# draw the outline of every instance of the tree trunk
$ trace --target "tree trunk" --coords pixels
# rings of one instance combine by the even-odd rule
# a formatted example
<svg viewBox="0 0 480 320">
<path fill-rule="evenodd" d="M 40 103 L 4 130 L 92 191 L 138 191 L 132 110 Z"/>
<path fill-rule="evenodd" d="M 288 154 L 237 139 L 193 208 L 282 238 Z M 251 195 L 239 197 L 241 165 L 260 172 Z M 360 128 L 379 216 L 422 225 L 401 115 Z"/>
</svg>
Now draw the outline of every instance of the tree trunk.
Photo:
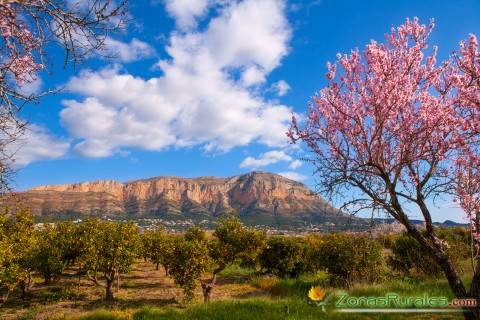
<svg viewBox="0 0 480 320">
<path fill-rule="evenodd" d="M 213 289 L 216 283 L 218 273 L 220 273 L 227 266 L 221 265 L 213 271 L 213 275 L 211 280 L 209 283 L 203 282 L 201 283 L 202 291 L 204 298 L 204 302 L 206 303 L 210 302 Z"/>
<path fill-rule="evenodd" d="M 10 290 L 7 290 L 6 292 L 2 294 L 2 296 L 0 300 L 0 307 L 3 306 L 3 305 L 8 299 L 10 292 Z"/>
<path fill-rule="evenodd" d="M 114 297 L 112 288 L 113 286 L 113 280 L 109 281 L 107 279 L 106 290 L 106 303 L 108 304 L 112 304 L 114 301 Z"/>
<path fill-rule="evenodd" d="M 479 292 L 477 291 L 480 285 L 480 270 L 476 269 L 479 271 L 478 277 L 475 275 L 472 280 L 471 289 L 468 294 L 462 280 L 450 258 L 437 241 L 433 241 L 431 245 L 420 231 L 410 224 L 404 224 L 407 228 L 407 230 L 427 252 L 430 252 L 437 263 L 441 268 L 447 279 L 450 288 L 457 299 L 466 299 L 473 298 L 479 300 Z M 467 320 L 480 320 L 479 308 L 472 308 L 464 307 L 463 312 L 464 318 Z M 430 237 L 435 240 L 435 235 L 431 234 Z"/>
<path fill-rule="evenodd" d="M 109 273 L 105 273 L 104 276 L 106 280 L 106 303 L 108 304 L 112 304 L 114 301 L 113 288 L 117 273 L 115 268 L 112 268 Z"/>
<path fill-rule="evenodd" d="M 476 265 L 474 272 L 474 274 L 470 287 L 469 296 L 477 301 L 477 308 L 474 309 L 472 313 L 473 313 L 474 317 L 472 317 L 472 319 L 479 320 L 480 318 L 480 259 L 477 258 Z"/>
<path fill-rule="evenodd" d="M 210 283 L 202 283 L 202 291 L 204 299 L 205 304 L 206 303 L 210 302 L 211 298 L 211 293 L 213 289 L 214 285 Z"/>
<path fill-rule="evenodd" d="M 51 284 L 52 280 L 52 277 L 48 275 L 44 275 L 44 284 L 47 285 Z"/>
<path fill-rule="evenodd" d="M 156 269 L 158 272 L 159 268 L 159 262 L 157 262 L 156 265 Z"/>
</svg>

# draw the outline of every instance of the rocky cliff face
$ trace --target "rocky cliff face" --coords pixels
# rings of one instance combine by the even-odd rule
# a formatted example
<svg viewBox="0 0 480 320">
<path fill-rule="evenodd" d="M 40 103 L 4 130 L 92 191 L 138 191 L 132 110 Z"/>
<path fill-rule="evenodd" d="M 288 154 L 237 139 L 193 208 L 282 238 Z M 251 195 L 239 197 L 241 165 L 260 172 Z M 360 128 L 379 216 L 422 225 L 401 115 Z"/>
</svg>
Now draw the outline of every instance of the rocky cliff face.
<svg viewBox="0 0 480 320">
<path fill-rule="evenodd" d="M 214 217 L 226 212 L 234 210 L 242 217 L 254 217 L 258 216 L 287 218 L 305 216 L 313 217 L 332 215 L 337 212 L 321 198 L 302 184 L 275 174 L 259 172 L 251 173 L 227 178 L 205 177 L 191 179 L 174 177 L 159 177 L 122 183 L 115 181 L 103 181 L 51 186 L 40 186 L 16 195 L 16 198 L 30 207 L 32 213 L 38 215 L 73 214 L 89 215 L 122 214 L 134 217 L 171 215 L 200 216 Z"/>
</svg>

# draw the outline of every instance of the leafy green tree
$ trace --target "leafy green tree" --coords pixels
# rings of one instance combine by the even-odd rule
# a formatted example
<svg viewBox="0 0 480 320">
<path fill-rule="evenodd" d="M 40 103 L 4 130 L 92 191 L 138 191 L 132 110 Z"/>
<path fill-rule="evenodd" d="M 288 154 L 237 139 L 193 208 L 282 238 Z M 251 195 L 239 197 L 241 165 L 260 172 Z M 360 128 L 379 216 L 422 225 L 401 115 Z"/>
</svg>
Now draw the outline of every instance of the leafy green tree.
<svg viewBox="0 0 480 320">
<path fill-rule="evenodd" d="M 218 220 L 214 234 L 215 240 L 210 243 L 210 254 L 214 262 L 215 267 L 213 271 L 213 275 L 210 281 L 202 281 L 202 290 L 205 302 L 209 302 L 211 298 L 211 293 L 215 285 L 219 273 L 227 267 L 236 261 L 240 261 L 246 263 L 252 263 L 257 257 L 262 250 L 265 244 L 265 234 L 250 228 L 245 227 L 237 217 L 229 217 Z"/>
<path fill-rule="evenodd" d="M 194 241 L 194 240 L 198 241 L 202 241 L 206 240 L 206 232 L 197 226 L 193 226 L 193 227 L 188 228 L 184 236 L 186 240 L 190 241 Z"/>
<path fill-rule="evenodd" d="M 4 303 L 8 298 L 9 294 L 20 285 L 23 294 L 32 286 L 32 262 L 31 258 L 36 246 L 36 238 L 34 232 L 34 224 L 33 219 L 27 209 L 18 209 L 12 212 L 7 207 L 0 216 L 0 288 L 2 295 L 0 305 Z"/>
<path fill-rule="evenodd" d="M 259 256 L 259 261 L 262 268 L 264 270 L 268 273 L 276 275 L 283 278 L 288 277 L 295 277 L 305 271 L 307 263 L 306 261 L 307 255 L 307 243 L 302 239 L 291 237 L 285 237 L 272 237 L 268 239 L 266 247 Z"/>
<path fill-rule="evenodd" d="M 84 241 L 84 249 L 81 258 L 84 270 L 86 271 L 87 277 L 97 285 L 105 287 L 106 291 L 106 299 L 107 303 L 113 302 L 114 298 L 112 289 L 114 282 L 119 277 L 120 273 L 128 273 L 136 257 L 136 251 L 138 243 L 138 236 L 137 227 L 132 223 L 120 223 L 108 221 L 92 220 L 87 220 L 82 226 L 81 234 Z M 98 278 L 99 273 L 103 279 L 104 283 Z"/>
<path fill-rule="evenodd" d="M 169 234 L 164 232 L 163 228 L 157 228 L 156 230 L 148 231 L 141 235 L 141 241 L 140 256 L 151 261 L 155 265 L 157 270 L 159 270 L 159 265 L 162 265 L 165 271 L 166 275 L 168 275 L 169 267 L 169 261 L 171 261 L 174 249 L 175 242 L 178 237 Z"/>
<path fill-rule="evenodd" d="M 196 239 L 192 240 L 188 240 L 184 237 L 176 237 L 174 243 L 172 254 L 166 262 L 169 275 L 174 279 L 175 283 L 183 289 L 186 303 L 194 299 L 194 292 L 203 273 L 207 270 L 211 263 L 208 246 L 206 241 L 200 241 Z"/>
<path fill-rule="evenodd" d="M 47 284 L 56 279 L 61 274 L 65 267 L 65 263 L 62 258 L 63 258 L 62 243 L 63 239 L 58 229 L 50 224 L 46 224 L 44 229 L 36 232 L 37 239 L 37 245 L 32 256 L 32 264 L 35 271 L 41 274 Z"/>
<path fill-rule="evenodd" d="M 349 287 L 356 281 L 375 281 L 381 278 L 383 270 L 383 265 L 381 251 L 381 247 L 379 243 L 365 236 L 356 235 L 352 235 L 344 233 L 333 233 L 321 237 L 321 243 L 314 250 L 320 266 L 324 268 L 331 275 L 331 281 L 335 284 Z"/>
<path fill-rule="evenodd" d="M 60 249 L 62 254 L 61 260 L 65 263 L 66 266 L 74 264 L 81 254 L 84 247 L 83 245 L 82 238 L 80 233 L 81 225 L 70 221 L 61 222 L 56 225 L 57 235 L 57 245 Z"/>
</svg>

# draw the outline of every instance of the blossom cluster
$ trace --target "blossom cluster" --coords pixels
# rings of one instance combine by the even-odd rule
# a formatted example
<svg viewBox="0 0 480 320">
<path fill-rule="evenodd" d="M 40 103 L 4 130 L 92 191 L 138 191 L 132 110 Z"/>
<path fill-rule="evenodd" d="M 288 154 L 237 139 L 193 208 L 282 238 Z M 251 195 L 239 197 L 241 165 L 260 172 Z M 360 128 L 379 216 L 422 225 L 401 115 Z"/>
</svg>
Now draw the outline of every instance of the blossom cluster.
<svg viewBox="0 0 480 320">
<path fill-rule="evenodd" d="M 478 145 L 480 134 L 480 55 L 477 38 L 473 35 L 461 42 L 458 52 L 443 62 L 437 62 L 437 47 L 429 47 L 428 39 L 434 27 L 433 19 L 427 27 L 414 18 L 386 34 L 384 43 L 370 42 L 363 51 L 357 49 L 348 54 L 338 54 L 336 63 L 328 63 L 326 77 L 329 84 L 314 97 L 305 126 L 301 129 L 295 117 L 288 135 L 295 142 L 301 139 L 331 171 L 324 171 L 334 186 L 344 179 L 365 185 L 381 199 L 388 199 L 388 192 L 400 184 L 401 190 L 396 193 L 419 204 L 424 202 L 423 197 L 439 190 L 455 190 L 456 196 L 471 222 L 474 238 L 480 241 L 480 175 Z M 332 176 L 336 171 L 342 171 L 341 175 Z"/>
<path fill-rule="evenodd" d="M 4 80 L 11 76 L 19 86 L 27 82 L 31 82 L 35 77 L 37 72 L 43 68 L 43 65 L 36 60 L 36 53 L 40 48 L 41 43 L 38 37 L 32 34 L 28 25 L 22 18 L 15 9 L 12 4 L 7 3 L 5 4 L 0 4 L 0 40 L 1 44 L 0 71 Z"/>
</svg>

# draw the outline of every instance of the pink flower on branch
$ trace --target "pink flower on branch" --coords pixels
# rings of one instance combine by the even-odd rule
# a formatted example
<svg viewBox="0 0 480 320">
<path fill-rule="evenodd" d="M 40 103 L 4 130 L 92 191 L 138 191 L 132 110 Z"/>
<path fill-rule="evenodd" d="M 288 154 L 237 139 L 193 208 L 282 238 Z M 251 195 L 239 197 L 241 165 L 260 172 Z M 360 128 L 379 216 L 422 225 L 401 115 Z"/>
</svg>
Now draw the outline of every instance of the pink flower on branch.
<svg viewBox="0 0 480 320">
<path fill-rule="evenodd" d="M 43 68 L 42 64 L 36 61 L 35 56 L 40 48 L 40 40 L 33 35 L 30 31 L 27 24 L 19 17 L 17 12 L 9 3 L 0 5 L 0 29 L 1 41 L 3 42 L 0 63 L 0 71 L 3 78 L 13 76 L 16 82 L 21 85 L 23 83 L 32 81 L 35 77 L 37 72 Z"/>
<path fill-rule="evenodd" d="M 302 128 L 294 117 L 288 135 L 294 143 L 300 140 L 305 143 L 315 156 L 320 183 L 329 193 L 342 188 L 352 188 L 370 197 L 372 208 L 382 208 L 402 222 L 408 223 L 408 217 L 401 204 L 408 202 L 417 205 L 427 224 L 427 228 L 433 229 L 432 218 L 426 204 L 426 198 L 440 196 L 445 192 L 460 192 L 458 178 L 463 177 L 457 161 L 464 158 L 472 159 L 473 154 L 478 154 L 476 147 L 480 130 L 480 57 L 476 37 L 471 34 L 468 41 L 461 43 L 459 54 L 441 63 L 437 63 L 437 46 L 429 47 L 429 37 L 434 27 L 433 20 L 427 27 L 414 18 L 386 34 L 384 44 L 372 40 L 362 51 L 354 50 L 347 54 L 338 54 L 336 63 L 328 63 L 326 77 L 329 84 L 317 93 L 310 106 L 307 120 Z M 460 197 L 462 203 L 467 203 L 463 192 Z M 478 221 L 477 215 L 468 215 L 472 219 Z M 479 165 L 477 160 L 469 165 Z M 475 202 L 476 209 L 480 204 Z"/>
</svg>

